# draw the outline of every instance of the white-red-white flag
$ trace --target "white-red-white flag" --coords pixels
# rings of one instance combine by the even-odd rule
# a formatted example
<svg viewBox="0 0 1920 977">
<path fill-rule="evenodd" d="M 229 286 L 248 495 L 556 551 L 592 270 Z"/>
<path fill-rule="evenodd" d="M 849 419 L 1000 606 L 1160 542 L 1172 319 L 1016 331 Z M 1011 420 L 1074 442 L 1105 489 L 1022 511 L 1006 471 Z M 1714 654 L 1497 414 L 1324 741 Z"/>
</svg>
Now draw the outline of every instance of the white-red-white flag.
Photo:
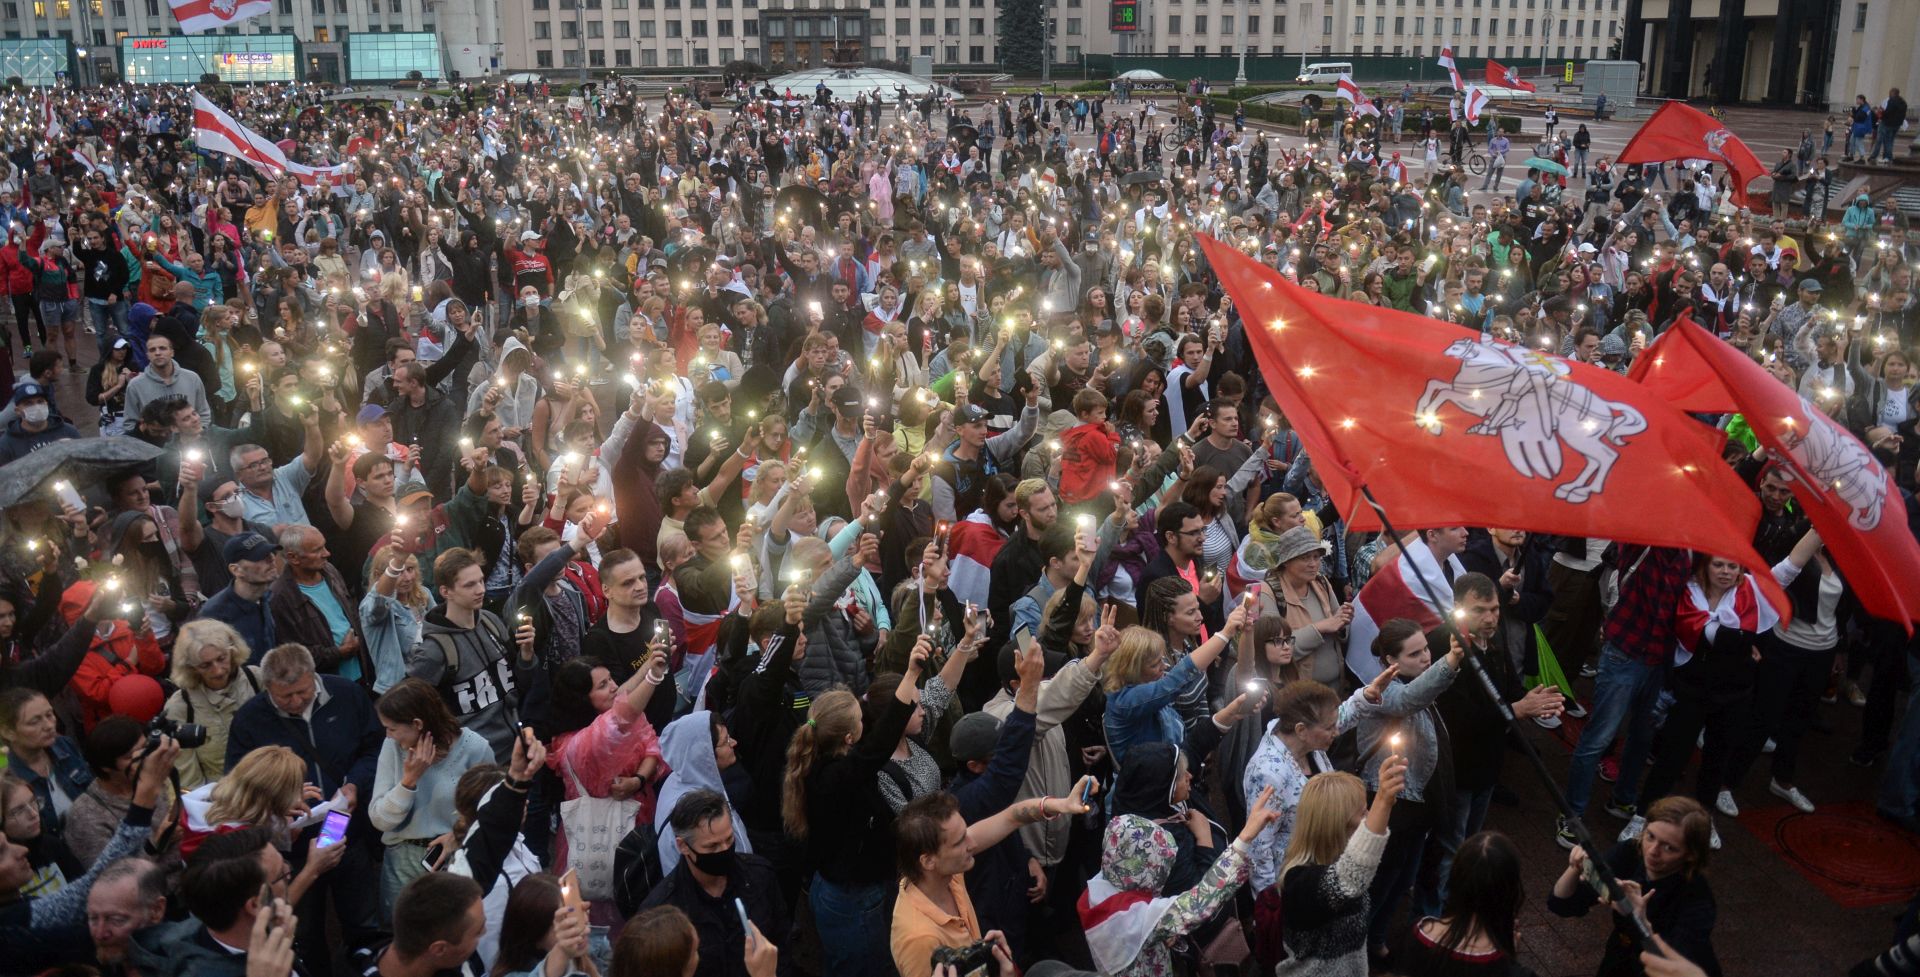
<svg viewBox="0 0 1920 977">
<path fill-rule="evenodd" d="M 1477 124 L 1483 111 L 1490 100 L 1486 92 L 1477 86 L 1469 85 L 1465 91 L 1463 101 L 1463 110 L 1465 117 L 1469 124 Z"/>
<path fill-rule="evenodd" d="M 238 24 L 255 17 L 269 13 L 272 8 L 271 0 L 168 0 L 171 9 L 183 32 L 189 34 L 204 32 Z"/>
<path fill-rule="evenodd" d="M 1374 104 L 1348 75 L 1342 75 L 1336 85 L 1337 96 L 1352 103 L 1354 114 L 1380 116 L 1380 109 Z"/>
<path fill-rule="evenodd" d="M 331 186 L 336 194 L 341 192 L 343 179 L 351 174 L 351 163 L 328 167 L 315 167 L 291 161 L 275 142 L 243 125 L 200 93 L 194 95 L 194 134 L 197 147 L 236 156 L 271 177 L 290 174 L 305 187 Z"/>
<path fill-rule="evenodd" d="M 1441 47 L 1437 63 L 1447 71 L 1453 88 L 1456 92 L 1462 89 L 1461 79 L 1456 66 L 1451 45 Z"/>
</svg>

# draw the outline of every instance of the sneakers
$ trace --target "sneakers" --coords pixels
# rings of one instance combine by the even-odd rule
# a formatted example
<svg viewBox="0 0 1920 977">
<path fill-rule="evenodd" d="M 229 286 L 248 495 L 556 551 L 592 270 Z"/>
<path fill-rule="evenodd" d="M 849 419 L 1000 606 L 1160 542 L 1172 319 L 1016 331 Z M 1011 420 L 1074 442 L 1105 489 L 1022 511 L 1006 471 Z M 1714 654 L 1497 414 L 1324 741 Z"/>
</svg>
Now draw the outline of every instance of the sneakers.
<svg viewBox="0 0 1920 977">
<path fill-rule="evenodd" d="M 1636 805 L 1628 804 L 1610 803 L 1603 809 L 1610 815 L 1621 820 L 1632 820 L 1637 818 L 1637 810 Z"/>
<path fill-rule="evenodd" d="M 1855 707 L 1865 707 L 1867 699 L 1866 691 L 1857 683 L 1848 682 L 1847 695 L 1849 703 Z"/>
<path fill-rule="evenodd" d="M 1566 705 L 1564 709 L 1564 715 L 1572 718 L 1581 719 L 1586 718 L 1590 713 L 1575 699 L 1570 697 L 1566 699 Z"/>
<path fill-rule="evenodd" d="M 1601 779 L 1609 783 L 1617 782 L 1619 771 L 1619 760 L 1615 757 L 1609 756 L 1601 759 L 1598 765 L 1598 773 Z"/>
<path fill-rule="evenodd" d="M 1645 818 L 1636 814 L 1630 818 L 1627 824 L 1616 838 L 1618 842 L 1625 843 L 1639 836 L 1645 828 L 1646 822 Z"/>
<path fill-rule="evenodd" d="M 1578 837 L 1574 832 L 1568 819 L 1563 816 L 1556 819 L 1556 841 L 1562 848 L 1571 851 L 1578 843 Z"/>
<path fill-rule="evenodd" d="M 1546 715 L 1539 715 L 1532 718 L 1534 723 L 1542 728 L 1551 730 L 1561 728 L 1562 722 L 1558 716 Z"/>
<path fill-rule="evenodd" d="M 1803 813 L 1814 813 L 1815 805 L 1796 787 L 1784 787 L 1776 780 L 1769 779 L 1769 790 L 1776 796 L 1786 800 Z"/>
<path fill-rule="evenodd" d="M 1722 849 L 1722 839 L 1717 830 L 1717 826 L 1712 825 L 1710 820 L 1710 848 L 1716 851 Z"/>
<path fill-rule="evenodd" d="M 1596 664 L 1589 662 L 1582 665 L 1578 673 L 1583 677 L 1590 678 L 1597 677 L 1598 671 Z"/>
<path fill-rule="evenodd" d="M 1722 814 L 1731 818 L 1737 818 L 1740 812 L 1730 790 L 1721 790 L 1717 795 L 1714 806 Z"/>
</svg>

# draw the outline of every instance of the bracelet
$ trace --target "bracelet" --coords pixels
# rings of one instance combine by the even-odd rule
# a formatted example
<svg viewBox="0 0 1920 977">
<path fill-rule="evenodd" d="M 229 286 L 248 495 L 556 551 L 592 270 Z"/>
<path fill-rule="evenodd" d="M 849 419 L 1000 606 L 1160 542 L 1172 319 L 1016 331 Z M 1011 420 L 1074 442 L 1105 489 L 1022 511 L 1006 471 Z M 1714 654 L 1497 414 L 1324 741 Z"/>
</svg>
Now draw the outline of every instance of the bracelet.
<svg viewBox="0 0 1920 977">
<path fill-rule="evenodd" d="M 510 775 L 502 782 L 508 789 L 520 793 L 526 793 L 529 789 L 532 783 L 531 779 L 523 781 L 516 780 Z"/>
<path fill-rule="evenodd" d="M 1060 812 L 1049 813 L 1047 807 L 1047 802 L 1053 798 L 1044 794 L 1040 799 L 1040 821 L 1051 821 L 1057 819 Z"/>
</svg>

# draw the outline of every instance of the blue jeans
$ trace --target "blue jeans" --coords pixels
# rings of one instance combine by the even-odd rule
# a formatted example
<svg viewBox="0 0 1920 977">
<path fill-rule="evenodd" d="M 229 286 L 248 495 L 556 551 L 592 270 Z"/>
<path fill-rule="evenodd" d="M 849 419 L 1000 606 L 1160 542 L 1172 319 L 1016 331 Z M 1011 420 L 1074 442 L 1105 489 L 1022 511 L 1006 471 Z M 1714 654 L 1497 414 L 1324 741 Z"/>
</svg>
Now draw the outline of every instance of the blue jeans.
<svg viewBox="0 0 1920 977">
<path fill-rule="evenodd" d="M 1575 816 L 1583 815 L 1590 799 L 1599 760 L 1608 749 L 1623 723 L 1627 724 L 1626 741 L 1620 757 L 1619 775 L 1611 794 L 1618 806 L 1636 803 L 1636 787 L 1652 738 L 1654 709 L 1663 684 L 1663 668 L 1632 658 L 1610 643 L 1603 645 L 1590 714 L 1572 757 L 1567 788 L 1568 803 Z"/>
<path fill-rule="evenodd" d="M 1882 125 L 1878 127 L 1873 155 L 1889 162 L 1893 161 L 1894 147 L 1898 140 L 1898 130 L 1890 125 Z"/>
<path fill-rule="evenodd" d="M 1848 137 L 1846 145 L 1846 157 L 1858 159 L 1864 157 L 1864 140 L 1867 133 L 1859 130 L 1849 129 Z"/>
<path fill-rule="evenodd" d="M 1920 815 L 1920 681 L 1915 681 L 1910 692 L 1908 710 L 1902 720 L 1887 759 L 1878 794 L 1877 807 L 1880 812 L 1897 817 Z M 1910 646 L 1907 663 L 1910 673 L 1920 677 L 1920 660 Z"/>
<path fill-rule="evenodd" d="M 839 977 L 885 977 L 894 973 L 890 944 L 890 921 L 887 914 L 887 887 L 883 885 L 843 886 L 831 882 L 816 874 L 809 885 L 808 896 L 822 948 L 826 973 Z"/>
<path fill-rule="evenodd" d="M 1455 793 L 1450 816 L 1431 833 L 1428 860 L 1435 863 L 1435 870 L 1430 876 L 1423 871 L 1415 887 L 1413 910 L 1416 916 L 1440 916 L 1445 902 L 1449 874 L 1457 851 L 1464 840 L 1480 832 L 1484 826 L 1495 787 L 1483 788 L 1458 788 Z"/>
<path fill-rule="evenodd" d="M 128 304 L 124 299 L 111 302 L 100 299 L 87 299 L 88 307 L 96 333 L 100 356 L 104 359 L 113 340 L 126 334 L 128 327 Z"/>
</svg>

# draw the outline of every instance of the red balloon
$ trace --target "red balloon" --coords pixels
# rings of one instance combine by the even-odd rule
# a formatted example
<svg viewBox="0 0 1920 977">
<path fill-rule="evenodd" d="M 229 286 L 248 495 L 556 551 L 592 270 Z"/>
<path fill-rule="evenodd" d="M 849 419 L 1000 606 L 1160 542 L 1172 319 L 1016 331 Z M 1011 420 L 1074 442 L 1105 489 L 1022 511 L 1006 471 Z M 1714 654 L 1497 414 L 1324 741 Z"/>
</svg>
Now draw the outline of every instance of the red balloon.
<svg viewBox="0 0 1920 977">
<path fill-rule="evenodd" d="M 164 704 L 164 690 L 155 678 L 142 674 L 130 674 L 117 679 L 108 690 L 107 702 L 111 711 L 145 724 L 159 714 Z"/>
</svg>

